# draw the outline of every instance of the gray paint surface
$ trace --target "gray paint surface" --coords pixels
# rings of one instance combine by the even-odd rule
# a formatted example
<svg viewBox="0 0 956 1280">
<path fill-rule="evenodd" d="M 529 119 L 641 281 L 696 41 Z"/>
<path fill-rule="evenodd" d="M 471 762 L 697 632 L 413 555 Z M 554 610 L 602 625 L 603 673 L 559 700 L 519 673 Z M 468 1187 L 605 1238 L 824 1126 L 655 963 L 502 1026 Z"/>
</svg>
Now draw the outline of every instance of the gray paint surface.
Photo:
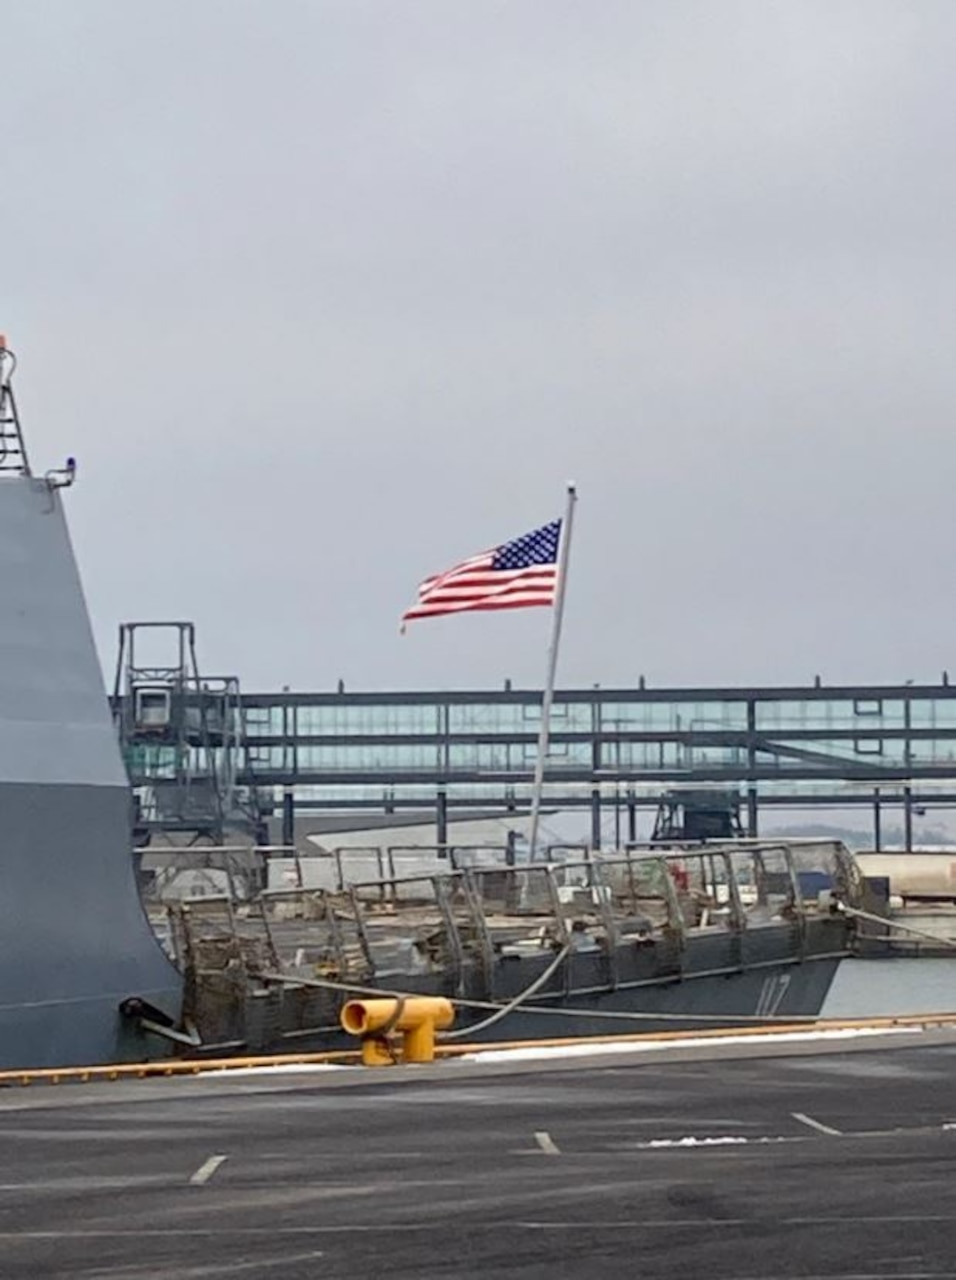
<svg viewBox="0 0 956 1280">
<path fill-rule="evenodd" d="M 89 620 L 60 498 L 43 481 L 11 477 L 0 482 L 0 821 L 0 1067 L 101 1062 L 163 1053 L 164 1042 L 145 1038 L 122 1021 L 117 1005 L 128 996 L 141 996 L 178 1018 L 181 980 L 156 943 L 139 901 L 130 848 L 130 797 L 97 660 Z"/>
<path fill-rule="evenodd" d="M 884 1016 L 952 1013 L 956 1007 L 956 959 L 922 957 L 917 960 L 907 958 L 849 959 L 841 962 L 822 1008 L 821 1016 L 826 1018 Z"/>
</svg>

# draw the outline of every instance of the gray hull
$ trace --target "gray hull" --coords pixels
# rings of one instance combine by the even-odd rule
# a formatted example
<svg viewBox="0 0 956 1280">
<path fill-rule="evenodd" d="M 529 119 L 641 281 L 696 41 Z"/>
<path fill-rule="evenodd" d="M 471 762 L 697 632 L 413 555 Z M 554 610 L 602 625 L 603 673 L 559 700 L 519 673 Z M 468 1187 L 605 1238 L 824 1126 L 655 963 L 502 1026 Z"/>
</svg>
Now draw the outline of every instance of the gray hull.
<svg viewBox="0 0 956 1280">
<path fill-rule="evenodd" d="M 487 1014 L 459 1009 L 455 1024 L 464 1040 L 492 1045 L 501 1042 L 768 1026 L 819 1018 L 841 1020 L 952 1014 L 956 989 L 956 958 L 885 957 L 874 959 L 820 954 L 802 959 L 758 962 L 754 968 L 693 973 L 670 980 L 637 980 L 614 990 L 582 989 L 561 991 L 552 986 L 533 999 L 534 1011 L 519 1009 L 487 1027 L 480 1026 Z M 245 1020 L 232 1028 L 252 1053 L 289 1051 L 289 1031 L 298 1050 L 355 1048 L 355 1042 L 337 1029 L 338 1002 L 319 992 L 273 993 L 272 1034 L 262 1023 L 263 1008 L 247 1008 Z M 399 989 L 456 997 L 454 987 L 406 977 L 395 984 Z M 597 966 L 589 973 L 586 957 L 579 957 L 565 979 L 600 981 L 601 974 Z M 514 965 L 511 986 L 527 983 L 541 966 Z M 302 1026 L 325 1024 L 326 1032 L 307 1036 Z M 278 1030 L 286 1022 L 286 1038 Z"/>
<path fill-rule="evenodd" d="M 162 1055 L 165 1042 L 141 1032 L 118 1012 L 121 1001 L 137 995 L 179 1020 L 182 981 L 157 944 L 141 906 L 130 853 L 130 794 L 110 715 L 84 598 L 59 495 L 42 480 L 11 476 L 0 479 L 0 562 L 4 592 L 0 617 L 0 985 L 0 1067 L 92 1064 Z"/>
<path fill-rule="evenodd" d="M 530 1039 L 549 1037 L 627 1034 L 753 1025 L 764 1018 L 781 1021 L 811 1018 L 842 1020 L 949 1015 L 956 1009 L 956 958 L 886 956 L 874 959 L 821 957 L 721 976 L 693 978 L 668 984 L 578 997 L 569 995 L 552 1014 L 522 1015 L 520 1011 L 475 1036 L 475 1040 Z M 610 1015 L 639 1012 L 641 1017 L 632 1022 Z"/>
<path fill-rule="evenodd" d="M 649 1034 L 676 1031 L 709 1030 L 737 1026 L 754 1026 L 762 1016 L 782 1020 L 818 1017 L 840 961 L 833 959 L 816 959 L 797 964 L 788 964 L 724 976 L 704 977 L 649 987 L 582 996 L 568 996 L 553 1012 L 529 1014 L 518 1011 L 485 1030 L 478 1029 L 473 1038 L 477 1042 L 574 1037 Z"/>
<path fill-rule="evenodd" d="M 498 960 L 490 984 L 479 971 L 469 970 L 461 984 L 452 976 L 400 973 L 380 974 L 376 980 L 387 989 L 444 996 L 459 1003 L 455 1022 L 462 1039 L 486 1042 L 644 1033 L 754 1025 L 820 1017 L 837 973 L 849 954 L 846 923 L 836 917 L 811 922 L 802 937 L 791 922 L 754 930 L 744 942 L 725 931 L 692 939 L 680 953 L 653 946 L 621 946 L 612 966 L 607 955 L 597 951 L 571 954 L 541 989 L 506 1016 L 485 1027 L 488 1008 L 468 1008 L 467 999 L 506 1005 L 534 985 L 553 965 L 553 953 Z M 276 987 L 233 1008 L 233 1020 L 216 1027 L 220 1036 L 232 1035 L 250 1052 L 281 1052 L 285 1047 L 344 1048 L 355 1046 L 338 1028 L 342 997 L 326 988 Z M 212 1028 L 212 1017 L 199 1018 Z"/>
</svg>

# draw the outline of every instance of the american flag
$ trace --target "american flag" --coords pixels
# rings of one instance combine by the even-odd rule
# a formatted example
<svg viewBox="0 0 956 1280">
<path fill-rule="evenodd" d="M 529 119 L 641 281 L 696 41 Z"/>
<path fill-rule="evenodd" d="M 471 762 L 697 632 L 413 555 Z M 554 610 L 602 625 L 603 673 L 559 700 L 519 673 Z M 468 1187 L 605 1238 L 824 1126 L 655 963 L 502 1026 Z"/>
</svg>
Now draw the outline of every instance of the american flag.
<svg viewBox="0 0 956 1280">
<path fill-rule="evenodd" d="M 419 586 L 418 599 L 402 616 L 402 626 L 409 620 L 467 611 L 501 609 L 553 605 L 556 595 L 558 572 L 557 564 L 562 523 L 559 519 L 460 563 L 443 573 L 429 577 Z"/>
</svg>

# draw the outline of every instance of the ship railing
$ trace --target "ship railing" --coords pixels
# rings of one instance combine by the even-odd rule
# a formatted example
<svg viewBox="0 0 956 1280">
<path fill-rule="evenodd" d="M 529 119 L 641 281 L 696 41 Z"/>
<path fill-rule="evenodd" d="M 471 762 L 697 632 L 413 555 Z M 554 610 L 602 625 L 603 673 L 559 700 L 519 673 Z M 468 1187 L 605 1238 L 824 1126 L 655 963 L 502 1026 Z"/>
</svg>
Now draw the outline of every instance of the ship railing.
<svg viewBox="0 0 956 1280">
<path fill-rule="evenodd" d="M 391 973 L 444 972 L 461 986 L 470 967 L 483 971 L 489 988 L 496 958 L 506 949 L 528 952 L 541 951 L 568 943 L 575 906 L 560 892 L 552 867 L 543 865 L 530 867 L 474 867 L 463 870 L 349 883 L 345 890 L 364 935 L 372 968 L 379 980 Z"/>
<path fill-rule="evenodd" d="M 492 869 L 525 864 L 512 846 L 504 844 L 383 845 L 347 845 L 296 853 L 291 850 L 273 856 L 270 877 L 273 881 L 282 878 L 306 888 L 342 891 L 351 883 L 389 882 L 397 878 L 461 871 L 469 868 Z M 589 858 L 591 853 L 586 845 L 547 845 L 543 862 L 551 865 Z"/>
<path fill-rule="evenodd" d="M 837 841 L 789 842 L 766 841 L 759 843 L 690 847 L 679 850 L 595 854 L 583 867 L 594 877 L 599 867 L 616 903 L 635 908 L 658 902 L 658 916 L 666 902 L 670 926 L 687 929 L 719 925 L 737 930 L 782 919 L 804 918 L 828 913 L 833 896 L 852 902 L 857 898 L 861 883 L 857 867 L 846 849 Z M 677 912 L 670 888 L 677 888 Z"/>
<path fill-rule="evenodd" d="M 461 927 L 459 899 L 463 897 L 464 872 L 447 872 L 407 876 L 395 875 L 383 880 L 355 881 L 346 884 L 339 897 L 346 899 L 363 941 L 371 970 L 380 981 L 393 973 L 406 975 L 436 970 L 460 975 L 464 967 L 467 931 Z M 469 902 L 467 916 L 472 914 Z"/>
<path fill-rule="evenodd" d="M 238 971 L 246 981 L 251 973 L 280 964 L 279 953 L 262 898 L 239 905 L 230 893 L 183 898 L 167 905 L 169 952 L 177 966 L 198 976 L 209 976 Z"/>
<path fill-rule="evenodd" d="M 264 891 L 260 896 L 262 907 L 261 915 L 277 950 L 285 956 L 287 967 L 305 969 L 316 975 L 359 981 L 367 979 L 374 971 L 364 915 L 361 906 L 348 889 L 340 892 L 317 889 L 290 888 Z M 283 945 L 278 939 L 290 928 L 292 941 Z"/>
<path fill-rule="evenodd" d="M 317 848 L 307 852 L 292 847 L 275 851 L 268 861 L 268 888 L 275 889 L 288 884 L 305 890 L 342 892 L 352 880 L 384 880 L 394 873 L 394 867 L 390 865 L 387 850 L 375 845 L 362 846 L 345 846 L 328 850 Z"/>
<path fill-rule="evenodd" d="M 339 846 L 329 850 L 318 849 L 295 858 L 292 850 L 286 856 L 299 864 L 295 867 L 290 864 L 286 874 L 281 851 L 273 853 L 277 874 L 295 875 L 298 883 L 310 888 L 333 888 L 340 891 L 350 882 L 386 881 L 400 877 L 435 874 L 472 868 L 499 868 L 530 865 L 506 845 L 436 845 Z M 849 883 L 859 881 L 859 873 L 852 858 L 836 840 L 775 841 L 741 840 L 727 843 L 661 846 L 653 844 L 629 845 L 622 849 L 602 852 L 581 844 L 549 845 L 542 863 L 554 866 L 631 858 L 688 856 L 702 852 L 723 853 L 782 846 L 790 849 L 801 871 L 825 870 L 832 875 L 835 869 L 835 855 L 841 855 L 846 868 L 842 878 Z"/>
<path fill-rule="evenodd" d="M 471 866 L 465 873 L 448 870 L 413 876 L 394 875 L 365 881 L 341 881 L 357 902 L 396 910 L 438 903 L 443 897 L 461 895 L 462 875 L 468 876 L 475 902 L 468 909 L 481 911 L 485 926 L 489 918 L 533 919 L 540 925 L 549 925 L 557 938 L 567 938 L 574 915 L 589 916 L 598 921 L 609 941 L 635 930 L 650 935 L 667 929 L 681 935 L 692 929 L 737 929 L 820 913 L 822 891 L 843 892 L 855 864 L 837 842 L 805 843 L 795 850 L 791 844 L 770 842 L 689 849 L 590 855 L 576 862 L 519 866 Z"/>
<path fill-rule="evenodd" d="M 387 882 L 416 875 L 428 875 L 462 870 L 469 866 L 507 864 L 509 853 L 507 846 L 438 844 L 431 846 L 426 845 L 360 846 L 337 846 L 328 851 L 320 849 L 297 856 L 295 870 L 301 887 L 342 891 L 351 883 Z"/>
<path fill-rule="evenodd" d="M 798 955 L 806 943 L 809 919 L 829 912 L 829 897 L 852 886 L 855 863 L 838 842 L 793 843 L 766 841 L 671 850 L 588 853 L 582 859 L 548 864 L 477 866 L 429 873 L 350 881 L 343 877 L 340 888 L 266 890 L 252 905 L 207 897 L 183 907 L 192 934 L 202 922 L 211 934 L 232 934 L 244 955 L 258 933 L 265 954 L 282 952 L 287 964 L 293 944 L 292 965 L 350 977 L 443 972 L 461 987 L 477 966 L 492 989 L 496 962 L 508 955 L 528 955 L 551 949 L 604 950 L 612 975 L 615 951 L 622 943 L 665 944 L 660 956 L 679 957 L 691 936 L 705 933 L 737 936 L 739 957 L 746 932 L 771 927 L 781 933 L 780 945 Z"/>
</svg>

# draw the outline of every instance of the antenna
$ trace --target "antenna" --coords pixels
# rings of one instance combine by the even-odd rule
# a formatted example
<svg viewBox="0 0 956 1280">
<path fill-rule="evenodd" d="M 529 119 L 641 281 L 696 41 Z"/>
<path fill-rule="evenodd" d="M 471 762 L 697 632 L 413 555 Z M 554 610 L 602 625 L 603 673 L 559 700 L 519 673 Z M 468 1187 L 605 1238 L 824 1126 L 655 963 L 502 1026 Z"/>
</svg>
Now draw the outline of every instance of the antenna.
<svg viewBox="0 0 956 1280">
<path fill-rule="evenodd" d="M 17 362 L 14 354 L 7 345 L 6 337 L 0 333 L 0 474 L 11 473 L 28 477 L 31 473 L 27 456 L 11 381 Z"/>
</svg>

